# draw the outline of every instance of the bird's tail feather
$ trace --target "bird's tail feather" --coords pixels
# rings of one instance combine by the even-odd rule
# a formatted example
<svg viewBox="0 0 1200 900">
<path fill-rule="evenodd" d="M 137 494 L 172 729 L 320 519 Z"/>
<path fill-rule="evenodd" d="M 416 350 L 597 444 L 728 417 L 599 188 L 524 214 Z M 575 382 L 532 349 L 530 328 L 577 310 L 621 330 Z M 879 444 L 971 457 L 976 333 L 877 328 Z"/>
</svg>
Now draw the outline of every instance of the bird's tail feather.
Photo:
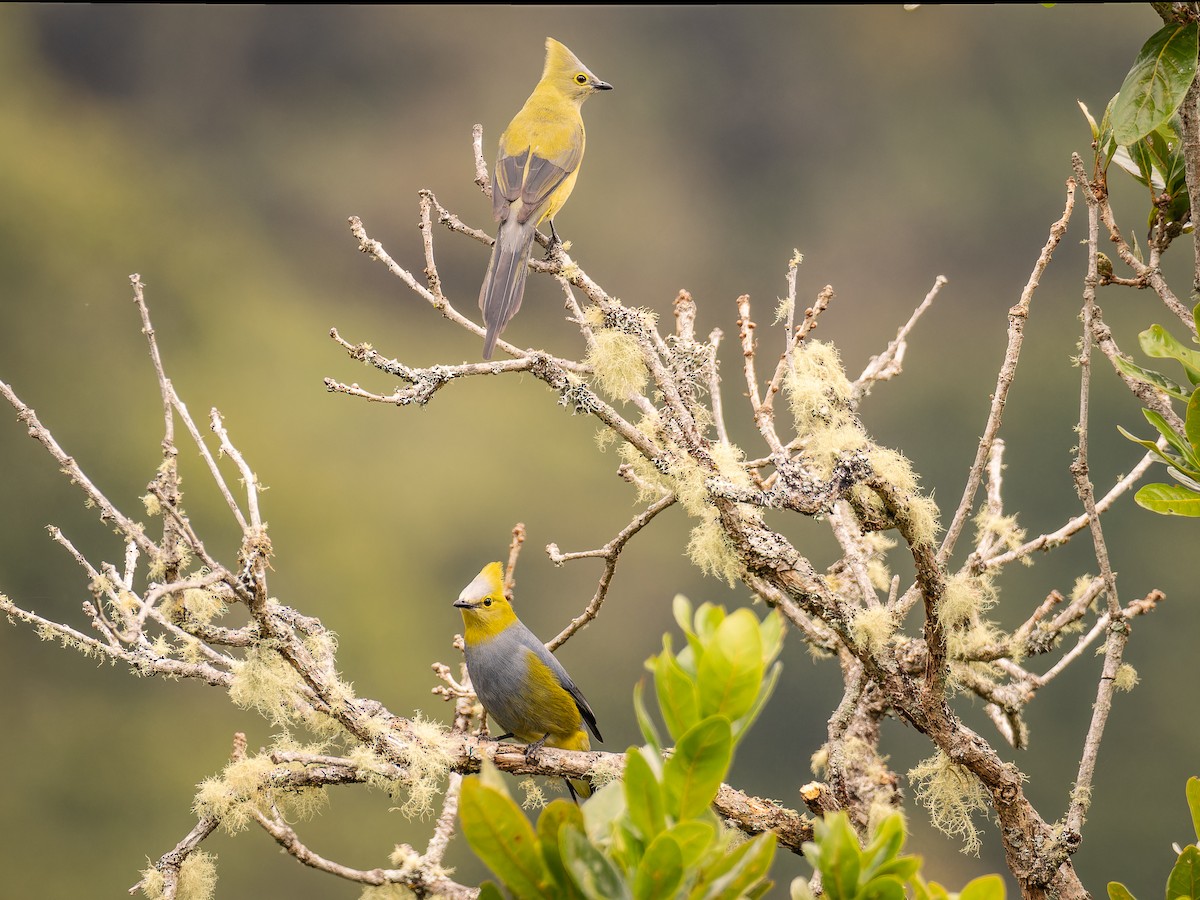
<svg viewBox="0 0 1200 900">
<path fill-rule="evenodd" d="M 483 359 L 490 359 L 499 335 L 520 307 L 528 269 L 527 263 L 536 228 L 534 220 L 519 224 L 516 216 L 510 216 L 500 227 L 489 266 L 481 289 L 479 303 L 486 329 Z"/>
</svg>

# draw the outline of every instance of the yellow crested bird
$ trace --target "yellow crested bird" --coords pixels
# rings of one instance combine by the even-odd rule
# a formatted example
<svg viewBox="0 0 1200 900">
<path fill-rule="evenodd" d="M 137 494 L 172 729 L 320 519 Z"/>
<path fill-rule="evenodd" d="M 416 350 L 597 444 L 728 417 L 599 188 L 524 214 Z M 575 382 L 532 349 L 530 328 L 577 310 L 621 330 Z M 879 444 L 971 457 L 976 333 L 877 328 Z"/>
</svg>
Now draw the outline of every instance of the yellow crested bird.
<svg viewBox="0 0 1200 900">
<path fill-rule="evenodd" d="M 527 263 L 537 226 L 550 219 L 552 240 L 558 241 L 552 219 L 569 197 L 577 178 L 585 147 L 585 134 L 580 105 L 593 93 L 612 89 L 611 85 L 597 78 L 565 45 L 547 37 L 545 66 L 540 82 L 500 137 L 498 157 L 492 175 L 493 216 L 500 226 L 479 299 L 486 329 L 483 359 L 490 359 L 499 335 L 521 306 L 527 270 Z"/>
<path fill-rule="evenodd" d="M 598 741 L 602 741 L 593 710 L 560 663 L 518 618 L 503 590 L 503 569 L 500 562 L 489 563 L 462 592 L 454 605 L 461 610 L 465 628 L 464 640 L 467 669 L 477 695 L 488 715 L 506 732 L 495 740 L 514 737 L 528 744 L 527 755 L 534 755 L 543 746 L 582 751 L 591 749 L 585 724 Z M 585 781 L 574 779 L 566 781 L 573 795 L 591 796 L 591 786 Z"/>
</svg>

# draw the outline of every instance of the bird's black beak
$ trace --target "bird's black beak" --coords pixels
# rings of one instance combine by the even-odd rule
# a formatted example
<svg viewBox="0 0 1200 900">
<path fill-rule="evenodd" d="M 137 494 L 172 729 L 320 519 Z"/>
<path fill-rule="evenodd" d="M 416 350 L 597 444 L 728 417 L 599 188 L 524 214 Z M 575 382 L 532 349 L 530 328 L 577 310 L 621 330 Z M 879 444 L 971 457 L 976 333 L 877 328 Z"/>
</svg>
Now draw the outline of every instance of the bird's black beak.
<svg viewBox="0 0 1200 900">
<path fill-rule="evenodd" d="M 592 87 L 596 90 L 603 91 L 612 90 L 613 86 L 609 83 L 598 80 L 592 81 Z"/>
<path fill-rule="evenodd" d="M 478 604 L 460 598 L 453 603 L 453 606 L 457 608 L 465 608 L 469 609 L 476 608 Z"/>
</svg>

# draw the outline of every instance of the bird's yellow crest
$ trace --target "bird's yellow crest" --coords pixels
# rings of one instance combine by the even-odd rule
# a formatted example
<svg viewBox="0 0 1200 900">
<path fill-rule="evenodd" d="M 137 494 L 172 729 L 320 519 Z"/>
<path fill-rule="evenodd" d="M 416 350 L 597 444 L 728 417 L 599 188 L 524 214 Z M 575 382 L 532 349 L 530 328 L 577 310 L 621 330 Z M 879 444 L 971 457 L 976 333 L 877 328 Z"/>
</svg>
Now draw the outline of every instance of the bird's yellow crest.
<svg viewBox="0 0 1200 900">
<path fill-rule="evenodd" d="M 464 588 L 454 606 L 461 610 L 466 632 L 464 639 L 470 643 L 486 640 L 501 632 L 517 618 L 503 590 L 503 565 L 498 561 L 487 564 L 471 583 Z"/>
</svg>

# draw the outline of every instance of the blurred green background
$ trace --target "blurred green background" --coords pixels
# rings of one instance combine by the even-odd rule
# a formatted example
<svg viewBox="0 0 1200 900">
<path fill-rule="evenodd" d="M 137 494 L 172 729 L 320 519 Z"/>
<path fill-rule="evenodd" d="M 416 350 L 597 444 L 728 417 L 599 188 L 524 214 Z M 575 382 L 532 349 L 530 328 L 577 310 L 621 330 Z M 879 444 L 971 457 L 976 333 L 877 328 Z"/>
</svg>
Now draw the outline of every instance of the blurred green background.
<svg viewBox="0 0 1200 900">
<path fill-rule="evenodd" d="M 548 637 L 585 605 L 601 567 L 593 560 L 555 570 L 539 547 L 599 547 L 637 511 L 612 454 L 595 450 L 595 422 L 566 414 L 533 378 L 479 379 L 446 387 L 425 410 L 374 406 L 324 392 L 325 375 L 387 392 L 395 383 L 348 360 L 326 336 L 330 327 L 414 365 L 477 359 L 481 340 L 452 327 L 357 250 L 344 221 L 354 213 L 403 265 L 421 269 L 416 190 L 429 187 L 468 223 L 491 229 L 488 205 L 472 183 L 471 124 L 484 124 L 486 155 L 539 76 L 544 36 L 560 38 L 616 90 L 588 103 L 589 157 L 572 202 L 556 221 L 579 263 L 614 295 L 665 314 L 682 286 L 700 303 L 699 328 L 736 334 L 734 297 L 752 294 L 766 359 L 775 355 L 767 329 L 793 246 L 806 255 L 798 280 L 804 302 L 829 282 L 839 293 L 818 334 L 837 343 L 852 375 L 885 346 L 940 273 L 951 280 L 912 338 L 902 379 L 877 387 L 862 409 L 874 436 L 906 453 L 948 511 L 960 497 L 1005 343 L 1006 318 L 1061 207 L 1071 151 L 1089 151 L 1079 98 L 1099 114 L 1159 20 L 1147 6 L 998 7 L 686 8 L 0 6 L 0 370 L 108 496 L 134 516 L 159 458 L 160 403 L 126 276 L 141 273 L 170 376 L 199 420 L 215 405 L 260 478 L 276 553 L 272 592 L 340 634 L 342 668 L 361 696 L 449 721 L 451 710 L 431 695 L 431 661 L 458 662 L 449 642 L 461 622 L 449 603 L 485 562 L 503 555 L 516 520 L 529 527 L 516 596 L 526 623 Z M 117 897 L 191 827 L 194 784 L 222 767 L 237 729 L 257 747 L 271 738 L 264 723 L 203 685 L 144 680 L 0 627 L 1 883 L 5 897 Z M 1161 586 L 1169 601 L 1136 625 L 1127 656 L 1143 677 L 1134 695 L 1117 697 L 1077 866 L 1093 893 L 1119 878 L 1140 896 L 1159 891 L 1177 842 L 1191 837 L 1182 785 L 1198 769 L 1194 649 L 1200 621 L 1193 583 L 1196 525 L 1149 515 L 1126 498 L 1105 525 L 1124 600 Z M 1068 473 L 1078 401 L 1076 350 L 1086 217 L 1083 201 L 1034 302 L 1022 368 L 1006 411 L 1007 503 L 1033 535 L 1056 528 L 1078 509 Z M 638 740 L 630 692 L 669 624 L 671 596 L 744 604 L 746 592 L 700 576 L 682 556 L 689 525 L 675 508 L 628 547 L 602 617 L 559 653 L 594 705 L 612 751 Z M 26 608 L 81 626 L 87 579 L 43 531 L 53 522 L 84 550 L 119 563 L 120 546 L 10 414 L 0 420 L 0 589 Z M 736 761 L 733 783 L 793 805 L 840 691 L 836 669 L 789 640 L 775 699 Z M 1031 777 L 1027 791 L 1049 819 L 1065 810 L 1100 663 L 1089 656 L 1031 707 L 1032 749 L 1008 753 Z M 315 851 L 359 868 L 380 865 L 398 840 L 423 846 L 432 823 L 404 821 L 381 794 L 342 788 L 325 816 L 299 830 Z M 354 898 L 357 888 L 300 866 L 260 832 L 209 841 L 220 857 L 218 897 Z M 1101 491 L 1138 457 L 1114 426 L 1147 432 L 1135 402 L 1098 366 L 1091 472 Z M 1007 573 L 997 617 L 1010 624 L 1093 565 L 1086 535 L 1031 568 Z M 551 281 L 534 277 L 506 339 L 573 356 L 580 348 Z M 1004 869 L 998 836 L 989 825 L 981 860 L 963 856 L 913 811 L 914 842 L 933 877 L 956 889 L 971 875 Z M 210 547 L 229 558 L 238 538 L 231 519 L 185 446 L 186 505 Z M 487 250 L 440 234 L 437 254 L 447 293 L 472 315 Z M 1120 345 L 1133 352 L 1138 331 L 1166 317 L 1147 294 L 1109 288 L 1100 298 Z M 737 441 L 759 454 L 742 401 L 739 356 L 727 337 L 724 402 Z M 833 543 L 819 525 L 776 519 L 820 567 L 834 560 Z M 886 750 L 901 773 L 929 751 L 920 736 L 889 722 Z M 1144 196 L 1116 177 L 1118 210 L 1127 231 L 1144 232 Z M 1168 276 L 1187 293 L 1189 248 L 1181 241 L 1168 258 Z M 482 875 L 457 838 L 448 859 L 468 882 Z M 782 853 L 776 871 L 782 883 L 807 868 Z M 966 719 L 993 739 L 979 706 L 963 705 Z"/>
</svg>

